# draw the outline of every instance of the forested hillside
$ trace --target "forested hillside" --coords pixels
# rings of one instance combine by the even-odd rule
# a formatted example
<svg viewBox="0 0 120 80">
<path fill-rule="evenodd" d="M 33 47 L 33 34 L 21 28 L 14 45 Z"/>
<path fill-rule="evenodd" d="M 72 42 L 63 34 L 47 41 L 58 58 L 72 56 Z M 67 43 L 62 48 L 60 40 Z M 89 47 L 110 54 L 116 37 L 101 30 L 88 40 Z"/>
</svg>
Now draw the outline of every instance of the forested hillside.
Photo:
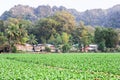
<svg viewBox="0 0 120 80">
<path fill-rule="evenodd" d="M 85 52 L 85 48 L 89 46 L 89 44 L 97 44 L 98 46 L 98 50 L 105 52 L 109 52 L 119 51 L 120 49 L 119 44 L 120 46 L 120 29 L 118 28 L 120 23 L 119 12 L 119 5 L 109 9 L 105 10 L 100 9 L 88 10 L 84 12 L 80 13 L 78 12 L 74 9 L 68 9 L 64 7 L 55 7 L 55 6 L 51 8 L 50 6 L 39 6 L 36 8 L 28 7 L 30 6 L 17 5 L 4 13 L 1 17 L 0 24 L 0 51 L 2 52 L 6 51 L 7 52 L 15 52 L 16 50 L 15 45 L 18 44 L 23 44 L 28 43 L 32 45 L 34 47 L 35 44 L 40 44 L 38 43 L 45 44 L 50 44 L 54 45 L 58 50 L 58 48 L 63 52 L 69 52 L 72 47 L 76 47 L 76 51 L 83 51 L 83 46 Z M 102 26 L 109 27 L 114 27 L 112 28 L 105 28 Z M 9 48 L 8 49 L 8 50 L 5 49 Z M 93 27 L 96 26 L 98 27 Z"/>
<path fill-rule="evenodd" d="M 75 18 L 75 20 L 79 23 L 81 21 L 82 21 L 86 24 L 84 25 L 100 26 L 109 27 L 119 28 L 120 26 L 120 5 L 112 6 L 114 7 L 105 10 L 101 9 L 85 10 L 87 11 L 81 12 L 76 11 L 78 10 L 72 9 L 68 9 L 62 6 L 58 7 L 55 6 L 51 7 L 48 5 L 44 6 L 46 5 L 37 6 L 39 7 L 35 8 L 23 5 L 17 5 L 15 6 L 8 11 L 6 11 L 2 14 L 0 18 L 1 20 L 5 20 L 10 17 L 15 18 L 21 18 L 27 20 L 31 20 L 29 21 L 35 22 L 35 21 L 40 19 L 43 18 L 50 16 L 52 16 L 52 15 L 56 13 L 54 12 L 63 11 L 67 11 L 71 13 Z"/>
</svg>

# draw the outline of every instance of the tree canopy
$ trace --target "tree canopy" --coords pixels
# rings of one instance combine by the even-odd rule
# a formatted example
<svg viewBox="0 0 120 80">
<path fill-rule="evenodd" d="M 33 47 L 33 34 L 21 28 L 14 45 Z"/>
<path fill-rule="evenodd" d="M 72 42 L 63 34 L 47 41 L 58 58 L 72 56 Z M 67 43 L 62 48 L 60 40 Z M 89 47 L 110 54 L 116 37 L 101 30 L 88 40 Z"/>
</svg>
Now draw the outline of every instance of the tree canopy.
<svg viewBox="0 0 120 80">
<path fill-rule="evenodd" d="M 116 48 L 120 41 L 119 36 L 119 31 L 114 30 L 116 29 L 110 28 L 96 27 L 96 28 L 89 26 L 83 24 L 85 23 L 81 21 L 79 24 L 76 23 L 74 18 L 70 13 L 65 11 L 60 11 L 62 12 L 55 12 L 57 13 L 53 15 L 45 18 L 43 18 L 33 23 L 32 22 L 27 20 L 23 20 L 19 18 L 10 18 L 5 21 L 0 20 L 0 44 L 8 44 L 11 48 L 16 44 L 21 44 L 28 43 L 33 45 L 39 43 L 47 44 L 45 43 L 47 43 L 55 45 L 55 47 L 61 47 L 61 49 L 65 49 L 62 51 L 69 51 L 71 46 L 73 45 L 77 45 L 77 48 L 80 49 L 83 47 L 85 48 L 86 47 L 90 44 L 92 43 L 94 44 L 96 43 L 101 51 L 103 51 L 107 48 Z"/>
</svg>

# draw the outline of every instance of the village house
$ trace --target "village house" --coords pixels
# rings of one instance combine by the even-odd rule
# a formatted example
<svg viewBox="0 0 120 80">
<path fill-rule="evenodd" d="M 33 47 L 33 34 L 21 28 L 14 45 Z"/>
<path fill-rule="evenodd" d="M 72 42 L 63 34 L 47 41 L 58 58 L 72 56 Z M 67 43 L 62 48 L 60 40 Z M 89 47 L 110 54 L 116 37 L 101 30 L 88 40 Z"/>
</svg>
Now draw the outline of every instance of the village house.
<svg viewBox="0 0 120 80">
<path fill-rule="evenodd" d="M 29 44 L 25 43 L 27 44 L 15 44 L 17 50 L 20 51 L 24 51 L 33 52 L 33 46 Z"/>
<path fill-rule="evenodd" d="M 83 52 L 94 52 L 98 51 L 98 45 L 96 44 L 89 44 L 89 45 L 84 48 L 83 46 L 82 51 Z"/>
<path fill-rule="evenodd" d="M 35 52 L 41 52 L 45 51 L 45 45 L 41 44 L 36 44 L 38 45 L 34 45 Z"/>
<path fill-rule="evenodd" d="M 18 51 L 23 51 L 34 52 L 32 51 L 39 52 L 44 52 L 45 51 L 45 47 L 46 47 L 50 48 L 51 52 L 56 52 L 56 49 L 54 45 L 50 44 L 45 44 L 47 45 L 41 44 L 34 45 L 34 48 L 32 45 L 28 44 L 17 44 L 15 45 Z"/>
<path fill-rule="evenodd" d="M 51 52 L 56 52 L 56 49 L 54 45 L 50 44 L 46 44 L 47 47 L 51 49 Z"/>
</svg>

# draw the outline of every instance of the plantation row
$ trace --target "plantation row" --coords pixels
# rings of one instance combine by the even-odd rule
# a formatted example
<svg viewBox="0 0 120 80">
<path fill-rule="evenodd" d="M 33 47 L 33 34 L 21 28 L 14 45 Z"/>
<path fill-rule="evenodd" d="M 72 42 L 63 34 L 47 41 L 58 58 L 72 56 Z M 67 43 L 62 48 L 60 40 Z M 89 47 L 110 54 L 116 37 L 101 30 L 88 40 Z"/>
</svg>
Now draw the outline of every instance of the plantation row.
<svg viewBox="0 0 120 80">
<path fill-rule="evenodd" d="M 46 80 L 79 80 L 77 79 L 84 80 L 93 80 L 97 79 L 104 80 L 115 80 L 120 79 L 120 54 L 46 54 L 7 54 L 1 54 L 0 57 L 0 80 L 5 80 L 12 79 L 19 80 L 17 79 L 24 80 Z"/>
</svg>

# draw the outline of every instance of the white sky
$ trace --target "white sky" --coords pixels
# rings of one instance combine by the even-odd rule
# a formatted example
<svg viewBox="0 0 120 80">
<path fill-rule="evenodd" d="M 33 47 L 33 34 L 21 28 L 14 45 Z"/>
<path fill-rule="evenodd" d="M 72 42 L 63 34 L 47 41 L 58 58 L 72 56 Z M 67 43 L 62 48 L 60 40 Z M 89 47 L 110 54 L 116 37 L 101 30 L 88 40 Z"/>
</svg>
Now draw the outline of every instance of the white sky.
<svg viewBox="0 0 120 80">
<path fill-rule="evenodd" d="M 88 9 L 92 9 L 99 8 L 106 9 L 111 7 L 117 4 L 120 4 L 120 0 L 74 0 L 76 1 L 70 0 L 0 0 L 0 15 L 5 11 L 10 9 L 11 8 L 15 5 L 21 4 L 26 5 L 28 5 L 32 7 L 36 7 L 40 5 L 47 5 L 54 6 L 54 5 L 59 7 L 60 6 L 65 6 L 67 8 L 73 8 L 79 11 L 84 11 Z"/>
</svg>

